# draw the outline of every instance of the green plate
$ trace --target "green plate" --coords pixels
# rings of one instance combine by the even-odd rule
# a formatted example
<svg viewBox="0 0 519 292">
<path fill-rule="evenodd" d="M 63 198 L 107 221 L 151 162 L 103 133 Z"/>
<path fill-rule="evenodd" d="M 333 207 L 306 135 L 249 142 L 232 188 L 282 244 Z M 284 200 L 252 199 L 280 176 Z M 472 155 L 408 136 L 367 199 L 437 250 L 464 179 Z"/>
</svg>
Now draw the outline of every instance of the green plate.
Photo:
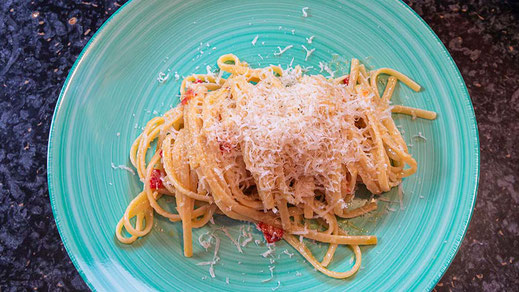
<svg viewBox="0 0 519 292">
<path fill-rule="evenodd" d="M 48 152 L 48 177 L 51 201 L 59 232 L 72 261 L 90 288 L 103 291 L 126 290 L 228 290 L 255 291 L 275 289 L 281 291 L 320 290 L 429 290 L 439 280 L 457 252 L 470 220 L 475 201 L 479 171 L 479 150 L 477 128 L 472 105 L 462 78 L 446 49 L 427 25 L 408 7 L 400 1 L 302 1 L 280 0 L 258 1 L 154 1 L 134 0 L 125 5 L 111 17 L 93 37 L 74 65 L 62 90 L 53 119 Z M 260 255 L 267 250 L 265 244 L 248 243 L 241 254 L 222 232 L 216 231 L 221 239 L 220 260 L 215 266 L 216 279 L 209 276 L 208 267 L 196 264 L 212 259 L 212 248 L 207 253 L 196 240 L 200 234 L 225 226 L 236 239 L 241 228 L 248 228 L 248 224 L 217 216 L 215 223 L 195 231 L 194 257 L 185 259 L 182 252 L 181 225 L 157 217 L 152 233 L 132 245 L 122 245 L 115 239 L 114 228 L 128 204 L 141 188 L 138 178 L 125 170 L 112 168 L 111 165 L 130 165 L 128 155 L 131 143 L 139 134 L 146 121 L 178 104 L 179 82 L 174 76 L 206 72 L 206 66 L 215 67 L 218 56 L 231 52 L 255 66 L 298 64 L 315 67 L 309 73 L 317 74 L 319 61 L 338 63 L 342 59 L 358 58 L 370 68 L 392 67 L 414 78 L 424 89 L 417 94 L 402 85 L 398 87 L 396 103 L 437 111 L 438 117 L 436 121 L 413 120 L 406 116 L 395 115 L 396 122 L 405 132 L 404 136 L 419 164 L 418 173 L 404 181 L 403 211 L 398 203 L 381 203 L 378 213 L 352 221 L 348 228 L 379 236 L 379 245 L 363 248 L 362 268 L 354 277 L 344 280 L 331 279 L 317 272 L 285 242 L 278 242 L 274 255 L 266 258 Z M 331 269 L 345 270 L 352 266 L 352 252 L 346 247 L 340 247 Z M 274 52 L 289 45 L 295 45 L 281 56 L 274 56 Z M 302 45 L 315 50 L 307 62 Z M 170 75 L 164 83 L 157 81 L 160 72 Z M 321 254 L 324 246 L 314 245 L 312 249 Z M 259 231 L 253 231 L 254 239 L 262 239 Z M 396 201 L 396 190 L 386 195 Z M 302 9 L 306 5 L 309 17 L 303 17 Z M 271 280 L 269 266 L 275 266 Z M 306 38 L 313 36 L 313 42 L 308 44 Z"/>
</svg>

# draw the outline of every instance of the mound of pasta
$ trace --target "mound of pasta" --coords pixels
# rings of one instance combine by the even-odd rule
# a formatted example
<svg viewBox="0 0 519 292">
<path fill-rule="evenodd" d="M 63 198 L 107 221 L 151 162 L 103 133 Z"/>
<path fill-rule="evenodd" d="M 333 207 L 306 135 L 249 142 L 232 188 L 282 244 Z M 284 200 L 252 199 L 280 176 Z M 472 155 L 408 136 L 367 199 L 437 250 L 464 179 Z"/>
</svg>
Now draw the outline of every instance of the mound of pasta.
<svg viewBox="0 0 519 292">
<path fill-rule="evenodd" d="M 330 80 L 321 75 L 304 75 L 300 66 L 284 70 L 276 66 L 254 69 L 230 53 L 217 59 L 220 72 L 230 74 L 227 78 L 217 75 L 193 75 L 184 79 L 181 86 L 181 103 L 163 115 L 150 120 L 131 148 L 130 159 L 144 185 L 143 190 L 130 204 L 116 228 L 117 238 L 124 243 L 131 243 L 151 231 L 155 213 L 183 224 L 184 256 L 192 256 L 192 228 L 203 227 L 216 212 L 234 219 L 256 223 L 269 243 L 284 239 L 297 250 L 318 270 L 333 278 L 345 278 L 354 274 L 361 265 L 361 245 L 377 244 L 376 236 L 353 236 L 340 229 L 336 218 L 353 218 L 375 210 L 378 205 L 374 199 L 359 207 L 351 208 L 357 184 L 364 184 L 373 195 L 385 192 L 400 184 L 403 178 L 413 174 L 418 168 L 391 116 L 392 112 L 408 114 L 414 117 L 435 119 L 436 113 L 402 106 L 391 106 L 390 100 L 398 80 L 418 92 L 420 86 L 404 75 L 391 69 L 383 68 L 369 72 L 356 59 L 352 60 L 349 74 Z M 349 245 L 357 258 L 350 271 L 338 272 L 327 269 L 338 245 Z M 317 260 L 305 245 L 301 238 L 306 238 L 329 244 L 328 251 L 321 261 Z M 167 212 L 157 201 L 161 196 L 174 196 L 177 213 Z M 389 75 L 384 92 L 379 93 L 377 79 L 380 74 Z M 130 237 L 123 235 L 123 228 L 129 233 Z M 157 147 L 150 147 L 154 141 Z"/>
</svg>

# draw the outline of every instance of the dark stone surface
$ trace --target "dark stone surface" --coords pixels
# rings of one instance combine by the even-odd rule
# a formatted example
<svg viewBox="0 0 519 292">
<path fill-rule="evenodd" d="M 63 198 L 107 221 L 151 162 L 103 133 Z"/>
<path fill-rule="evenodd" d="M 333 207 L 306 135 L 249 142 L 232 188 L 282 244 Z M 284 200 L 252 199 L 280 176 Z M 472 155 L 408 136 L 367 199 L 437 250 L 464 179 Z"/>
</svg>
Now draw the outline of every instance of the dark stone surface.
<svg viewBox="0 0 519 292">
<path fill-rule="evenodd" d="M 87 41 L 106 19 L 122 4 L 114 1 L 63 0 L 50 2 L 44 1 L 2 0 L 0 4 L 0 271 L 0 291 L 33 290 L 87 290 L 86 286 L 71 262 L 62 244 L 54 222 L 48 195 L 46 173 L 46 155 L 48 134 L 52 115 L 57 97 L 70 68 Z M 519 148 L 519 81 L 519 4 L 509 1 L 449 1 L 416 0 L 407 2 L 434 30 L 449 50 L 461 71 L 469 89 L 476 113 L 481 141 L 481 176 L 476 209 L 466 237 L 454 261 L 437 286 L 436 290 L 484 290 L 488 291 L 517 290 L 519 286 Z"/>
</svg>

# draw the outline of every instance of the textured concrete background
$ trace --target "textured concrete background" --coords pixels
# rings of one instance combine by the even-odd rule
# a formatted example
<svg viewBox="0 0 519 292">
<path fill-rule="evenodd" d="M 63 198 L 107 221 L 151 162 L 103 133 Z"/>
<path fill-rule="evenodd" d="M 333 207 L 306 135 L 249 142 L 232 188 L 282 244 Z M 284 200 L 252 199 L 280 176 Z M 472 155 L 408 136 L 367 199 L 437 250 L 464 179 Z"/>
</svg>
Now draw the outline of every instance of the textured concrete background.
<svg viewBox="0 0 519 292">
<path fill-rule="evenodd" d="M 79 0 L 41 1 L 1 0 L 0 6 L 0 291 L 33 290 L 87 290 L 86 286 L 71 262 L 62 244 L 54 222 L 48 195 L 46 172 L 47 139 L 53 110 L 61 88 L 70 68 L 89 39 L 101 25 L 124 2 Z M 481 142 L 481 177 L 476 209 L 466 237 L 454 261 L 435 289 L 442 291 L 483 290 L 488 291 L 517 290 L 519 286 L 519 150 L 519 81 L 519 5 L 511 1 L 443 1 L 421 0 L 407 2 L 435 31 L 453 56 L 467 84 L 476 112 Z"/>
</svg>

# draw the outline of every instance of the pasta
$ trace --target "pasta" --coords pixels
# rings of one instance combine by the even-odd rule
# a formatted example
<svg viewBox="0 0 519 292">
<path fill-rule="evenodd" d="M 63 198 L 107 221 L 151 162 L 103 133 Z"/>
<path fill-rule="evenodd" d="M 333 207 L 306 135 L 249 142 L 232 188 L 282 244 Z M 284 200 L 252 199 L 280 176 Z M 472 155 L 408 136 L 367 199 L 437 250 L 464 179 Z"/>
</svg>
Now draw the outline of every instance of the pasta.
<svg viewBox="0 0 519 292">
<path fill-rule="evenodd" d="M 284 239 L 297 250 L 319 271 L 333 278 L 346 278 L 356 273 L 361 263 L 361 250 L 359 246 L 377 244 L 376 236 L 350 236 L 339 227 L 337 218 L 355 218 L 377 209 L 377 202 L 373 200 L 360 207 L 351 208 L 357 183 L 362 183 L 374 194 L 379 194 L 399 185 L 403 178 L 415 173 L 417 166 L 391 116 L 391 112 L 406 114 L 427 119 L 435 119 L 436 113 L 403 106 L 391 106 L 390 101 L 398 80 L 418 92 L 421 87 L 402 73 L 386 68 L 369 72 L 356 58 L 352 60 L 349 74 L 330 80 L 321 75 L 304 75 L 300 66 L 285 70 L 277 66 L 254 69 L 231 54 L 219 57 L 218 64 L 220 70 L 229 74 L 228 79 L 218 75 L 193 75 L 184 79 L 181 85 L 181 103 L 162 116 L 151 119 L 131 147 L 130 159 L 144 185 L 142 192 L 130 203 L 116 227 L 116 236 L 120 242 L 129 244 L 151 232 L 154 215 L 159 214 L 174 222 L 181 221 L 182 225 L 185 257 L 192 257 L 192 229 L 202 227 L 217 213 L 239 220 L 249 221 L 257 224 L 269 243 Z M 357 260 L 351 270 L 343 272 L 332 271 L 327 268 L 339 245 L 349 245 L 352 249 Z M 329 244 L 328 251 L 321 261 L 315 258 L 303 242 L 302 237 Z M 173 196 L 176 201 L 176 213 L 166 211 L 158 202 L 162 196 Z M 389 76 L 385 90 L 380 94 L 378 88 L 378 77 L 381 73 Z M 124 236 L 124 229 L 131 236 Z"/>
</svg>

